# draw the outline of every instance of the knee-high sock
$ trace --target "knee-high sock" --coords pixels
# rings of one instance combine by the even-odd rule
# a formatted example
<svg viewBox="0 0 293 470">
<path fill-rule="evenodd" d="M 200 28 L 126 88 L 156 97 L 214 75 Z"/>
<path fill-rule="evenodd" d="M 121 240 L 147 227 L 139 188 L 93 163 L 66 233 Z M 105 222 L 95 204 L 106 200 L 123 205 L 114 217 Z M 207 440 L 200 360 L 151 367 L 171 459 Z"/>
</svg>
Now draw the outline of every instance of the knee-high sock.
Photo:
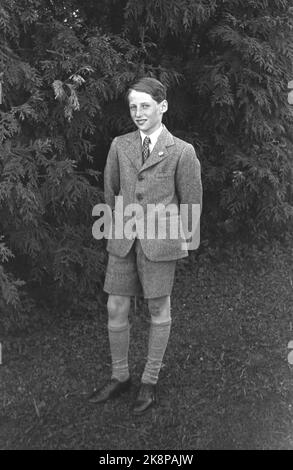
<svg viewBox="0 0 293 470">
<path fill-rule="evenodd" d="M 152 322 L 150 328 L 148 348 L 148 353 L 147 362 L 143 373 L 142 380 L 143 383 L 149 383 L 156 384 L 158 380 L 159 373 L 161 368 L 162 362 L 169 338 L 171 325 L 171 319 L 166 322 L 162 323 L 156 323 Z"/>
<path fill-rule="evenodd" d="M 108 329 L 110 348 L 112 363 L 112 378 L 116 378 L 120 381 L 124 381 L 129 378 L 128 357 L 129 342 L 130 332 L 130 327 L 128 322 L 125 325 L 117 327 L 108 324 Z"/>
</svg>

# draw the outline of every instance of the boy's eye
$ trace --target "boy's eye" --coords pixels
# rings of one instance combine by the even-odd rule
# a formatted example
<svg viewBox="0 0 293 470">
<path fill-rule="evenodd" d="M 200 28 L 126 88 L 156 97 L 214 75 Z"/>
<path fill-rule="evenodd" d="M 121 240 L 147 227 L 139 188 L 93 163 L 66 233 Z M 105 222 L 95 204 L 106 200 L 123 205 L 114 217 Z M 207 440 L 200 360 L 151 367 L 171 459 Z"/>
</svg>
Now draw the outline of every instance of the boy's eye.
<svg viewBox="0 0 293 470">
<path fill-rule="evenodd" d="M 136 105 L 132 105 L 130 106 L 129 107 L 130 111 L 134 111 L 138 108 L 137 107 Z M 142 104 L 141 107 L 143 109 L 148 109 L 149 107 L 149 105 L 147 104 Z"/>
</svg>

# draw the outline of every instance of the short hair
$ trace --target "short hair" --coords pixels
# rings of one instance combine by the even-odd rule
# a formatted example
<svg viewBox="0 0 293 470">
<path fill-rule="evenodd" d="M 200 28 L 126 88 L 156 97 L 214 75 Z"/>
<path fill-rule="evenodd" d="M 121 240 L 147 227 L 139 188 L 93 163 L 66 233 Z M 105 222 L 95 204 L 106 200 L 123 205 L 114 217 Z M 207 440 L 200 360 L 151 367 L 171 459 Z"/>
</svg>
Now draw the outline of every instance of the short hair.
<svg viewBox="0 0 293 470">
<path fill-rule="evenodd" d="M 129 88 L 127 92 L 126 98 L 128 99 L 130 92 L 133 90 L 146 93 L 151 95 L 154 100 L 159 103 L 166 99 L 166 87 L 158 80 L 154 78 L 150 77 L 143 77 L 137 81 L 132 84 Z"/>
</svg>

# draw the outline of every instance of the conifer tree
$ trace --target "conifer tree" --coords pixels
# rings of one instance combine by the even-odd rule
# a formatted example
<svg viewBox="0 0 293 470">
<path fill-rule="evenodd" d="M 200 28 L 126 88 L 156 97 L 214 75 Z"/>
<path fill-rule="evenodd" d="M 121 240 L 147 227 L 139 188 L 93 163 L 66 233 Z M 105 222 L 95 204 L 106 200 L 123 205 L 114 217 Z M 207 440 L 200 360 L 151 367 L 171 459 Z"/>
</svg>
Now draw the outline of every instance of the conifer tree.
<svg viewBox="0 0 293 470">
<path fill-rule="evenodd" d="M 55 309 L 63 307 L 92 310 L 101 289 L 105 259 L 104 243 L 92 239 L 92 206 L 103 200 L 101 175 L 111 138 L 134 129 L 123 98 L 128 85 L 136 78 L 143 75 L 155 76 L 167 85 L 170 105 L 165 122 L 170 131 L 195 145 L 202 167 L 204 192 L 203 235 L 215 233 L 218 240 L 229 236 L 265 240 L 273 236 L 291 236 L 293 215 L 293 112 L 288 100 L 288 84 L 293 78 L 293 12 L 290 0 L 100 0 L 2 0 L 0 7 L 0 308 L 12 314 L 33 309 L 32 292 L 39 290 L 39 299 L 53 300 Z"/>
<path fill-rule="evenodd" d="M 136 50 L 125 41 L 119 41 L 95 28 L 88 29 L 72 10 L 72 2 L 53 3 L 42 0 L 2 0 L 0 8 L 0 54 L 1 76 L 0 135 L 0 234 L 2 238 L 0 248 L 0 283 L 1 309 L 11 315 L 28 309 L 28 293 L 36 292 L 40 301 L 57 309 L 68 307 L 86 310 L 96 308 L 97 295 L 101 290 L 105 256 L 103 241 L 94 240 L 91 229 L 93 224 L 92 209 L 102 199 L 100 171 L 96 168 L 93 151 L 94 135 L 97 128 L 102 128 L 104 104 L 115 97 L 120 87 L 124 89 L 126 82 L 133 78 L 131 62 Z M 116 84 L 119 70 L 120 85 Z"/>
</svg>

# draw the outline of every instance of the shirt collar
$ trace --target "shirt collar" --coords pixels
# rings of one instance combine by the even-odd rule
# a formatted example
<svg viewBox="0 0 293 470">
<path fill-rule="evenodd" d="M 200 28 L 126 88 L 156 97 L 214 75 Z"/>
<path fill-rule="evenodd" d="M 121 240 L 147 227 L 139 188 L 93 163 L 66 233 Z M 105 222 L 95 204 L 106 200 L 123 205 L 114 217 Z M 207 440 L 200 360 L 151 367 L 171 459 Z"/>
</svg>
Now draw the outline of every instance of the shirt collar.
<svg viewBox="0 0 293 470">
<path fill-rule="evenodd" d="M 163 129 L 163 124 L 161 124 L 161 125 L 158 129 L 148 136 L 151 140 L 151 145 L 155 145 L 156 142 L 160 134 Z M 141 131 L 140 130 L 140 133 L 141 137 L 143 143 L 144 139 L 147 135 Z"/>
</svg>

